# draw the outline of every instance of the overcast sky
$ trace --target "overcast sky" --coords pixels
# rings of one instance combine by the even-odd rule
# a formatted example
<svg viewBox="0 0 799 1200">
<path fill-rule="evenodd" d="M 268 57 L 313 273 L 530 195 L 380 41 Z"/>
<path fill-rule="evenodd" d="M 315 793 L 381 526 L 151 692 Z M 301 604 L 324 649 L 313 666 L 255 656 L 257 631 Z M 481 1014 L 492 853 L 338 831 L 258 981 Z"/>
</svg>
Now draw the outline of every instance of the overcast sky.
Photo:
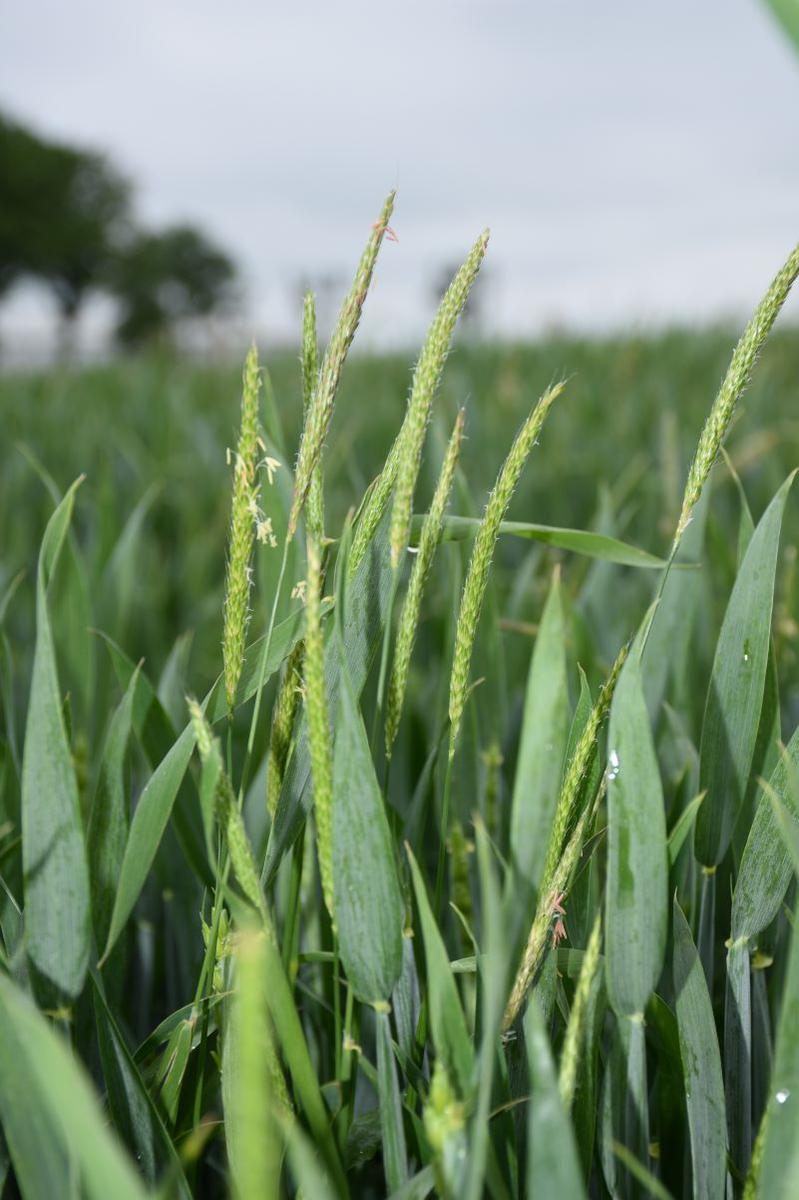
<svg viewBox="0 0 799 1200">
<path fill-rule="evenodd" d="M 408 0 L 389 6 L 365 0 L 140 0 L 127 4 L 96 0 L 28 0 L 0 7 L 0 105 L 47 133 L 107 150 L 136 183 L 140 218 L 158 224 L 184 219 L 198 222 L 237 258 L 246 284 L 242 325 L 267 337 L 284 338 L 295 329 L 297 278 L 350 272 L 387 189 L 399 188 L 394 223 L 400 243 L 386 245 L 364 328 L 365 340 L 403 341 L 417 336 L 429 318 L 431 282 L 445 264 L 459 260 L 485 224 L 493 229 L 484 291 L 488 326 L 509 333 L 534 333 L 554 324 L 600 329 L 745 315 L 799 235 L 799 61 L 759 0 L 671 0 L 667 5 L 625 0 Z M 41 302 L 21 294 L 1 325 L 24 333 L 41 322 Z"/>
</svg>

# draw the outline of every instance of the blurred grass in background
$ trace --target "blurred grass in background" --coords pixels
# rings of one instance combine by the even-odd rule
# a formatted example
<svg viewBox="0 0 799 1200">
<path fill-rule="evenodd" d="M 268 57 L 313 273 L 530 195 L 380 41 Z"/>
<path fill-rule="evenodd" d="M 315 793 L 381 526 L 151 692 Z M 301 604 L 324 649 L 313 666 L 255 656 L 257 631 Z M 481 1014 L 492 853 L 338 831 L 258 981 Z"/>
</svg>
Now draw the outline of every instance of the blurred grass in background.
<svg viewBox="0 0 799 1200">
<path fill-rule="evenodd" d="M 61 493 L 80 472 L 87 477 L 78 497 L 74 528 L 84 554 L 94 624 L 117 637 L 132 657 L 144 656 L 155 676 L 163 668 L 178 632 L 193 632 L 192 676 L 210 684 L 218 668 L 230 472 L 222 449 L 235 443 L 240 377 L 239 365 L 209 366 L 155 356 L 122 364 L 0 377 L 3 436 L 0 513 L 4 535 L 0 566 L 0 594 L 17 573 L 24 570 L 23 591 L 8 616 L 13 641 L 32 640 L 34 558 L 53 503 L 32 458 L 48 473 Z M 460 463 L 477 513 L 519 420 L 546 383 L 562 374 L 569 376 L 568 394 L 548 423 L 546 452 L 536 455 L 512 505 L 511 519 L 604 529 L 656 553 L 665 553 L 676 520 L 688 459 L 735 342 L 734 330 L 719 329 L 597 341 L 555 337 L 531 345 L 465 344 L 451 354 L 433 419 L 437 438 L 450 429 L 458 406 L 467 405 L 466 438 Z M 380 468 L 404 409 L 413 358 L 360 355 L 351 360 L 344 375 L 326 459 L 326 486 L 331 528 L 336 528 Z M 799 456 L 799 341 L 787 330 L 771 338 L 727 445 L 756 517 Z M 540 557 L 560 552 L 504 538 L 498 555 L 499 582 L 508 620 L 531 621 L 538 606 L 520 584 L 520 569 L 529 580 Z M 630 619 L 618 597 L 632 588 L 631 601 L 648 594 L 645 575 L 564 555 L 567 582 L 591 571 L 616 580 L 616 601 L 601 623 L 609 647 L 626 637 Z M 267 371 L 287 446 L 296 445 L 302 413 L 299 364 L 291 351 L 266 356 Z M 737 518 L 738 502 L 723 464 L 711 520 L 710 543 L 734 576 L 734 539 L 712 531 Z M 423 464 L 419 509 L 424 507 L 435 482 Z M 461 490 L 451 511 L 467 513 L 470 502 Z"/>
</svg>

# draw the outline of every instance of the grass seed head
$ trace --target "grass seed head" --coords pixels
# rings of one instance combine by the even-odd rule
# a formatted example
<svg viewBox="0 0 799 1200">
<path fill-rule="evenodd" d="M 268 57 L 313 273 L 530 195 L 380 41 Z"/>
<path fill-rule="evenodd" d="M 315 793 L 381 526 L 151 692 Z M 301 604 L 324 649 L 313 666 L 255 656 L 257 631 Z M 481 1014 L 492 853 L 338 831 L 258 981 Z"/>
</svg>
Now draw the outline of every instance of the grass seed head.
<svg viewBox="0 0 799 1200">
<path fill-rule="evenodd" d="M 455 423 L 431 505 L 423 525 L 420 540 L 398 626 L 394 657 L 387 695 L 385 733 L 386 753 L 390 757 L 398 729 L 403 707 L 409 667 L 419 621 L 421 601 L 441 534 L 442 525 L 462 442 L 465 414 L 461 408 Z"/>
<path fill-rule="evenodd" d="M 401 442 L 390 534 L 391 564 L 395 570 L 407 545 L 410 528 L 413 497 L 419 470 L 422 450 L 433 401 L 439 384 L 457 320 L 465 305 L 485 255 L 490 233 L 486 230 L 479 237 L 466 260 L 453 279 L 443 298 L 432 323 L 415 368 Z"/>
<path fill-rule="evenodd" d="M 259 487 L 257 477 L 258 431 L 258 410 L 260 386 L 260 373 L 257 351 L 254 345 L 248 354 L 244 365 L 240 433 L 234 460 L 234 477 L 225 592 L 223 634 L 223 656 L 225 687 L 228 709 L 232 711 L 243 664 L 250 609 L 251 574 L 250 563 L 255 537 L 254 513 L 258 512 Z"/>
<path fill-rule="evenodd" d="M 304 298 L 302 341 L 302 356 L 303 412 L 307 416 L 313 400 L 319 375 L 316 312 L 314 295 L 309 289 Z M 320 455 L 320 460 L 313 471 L 307 501 L 307 520 L 309 528 L 315 539 L 324 544 L 324 507 L 322 465 Z"/>
<path fill-rule="evenodd" d="M 325 683 L 324 648 L 321 620 L 321 598 L 322 576 L 320 549 L 313 539 L 309 537 L 307 553 L 306 629 L 304 666 L 305 698 L 308 726 L 308 736 L 313 784 L 318 858 L 324 899 L 330 918 L 334 922 L 332 836 L 332 762 L 331 739 Z"/>
<path fill-rule="evenodd" d="M 274 937 L 259 878 L 259 874 L 241 812 L 230 780 L 224 768 L 220 746 L 202 709 L 196 699 L 188 698 L 187 703 L 201 761 L 204 765 L 215 754 L 218 759 L 218 772 L 215 802 L 217 818 L 225 836 L 231 863 L 242 891 L 248 900 L 261 916 L 263 927 L 268 936 Z"/>
<path fill-rule="evenodd" d="M 773 280 L 734 350 L 728 369 L 701 434 L 694 459 L 689 472 L 673 547 L 675 551 L 690 520 L 691 515 L 718 454 L 735 409 L 737 402 L 747 385 L 761 349 L 799 273 L 799 245 L 797 245 Z"/>
<path fill-rule="evenodd" d="M 372 277 L 378 253 L 392 213 L 395 195 L 393 191 L 387 197 L 378 220 L 374 224 L 359 264 L 351 290 L 345 300 L 325 354 L 312 400 L 306 413 L 296 465 L 294 493 L 287 531 L 287 541 L 292 538 L 307 497 L 314 471 L 320 459 L 332 416 L 337 387 L 346 356 L 355 334 Z"/>
<path fill-rule="evenodd" d="M 468 692 L 468 678 L 475 637 L 485 595 L 491 563 L 500 525 L 518 483 L 521 473 L 552 404 L 562 391 L 565 384 L 559 382 L 544 393 L 517 434 L 488 500 L 483 519 L 477 531 L 462 595 L 457 624 L 449 702 L 450 729 L 449 758 L 453 758 Z"/>
<path fill-rule="evenodd" d="M 558 797 L 542 879 L 542 890 L 550 887 L 575 811 L 580 795 L 581 786 L 587 774 L 597 747 L 597 740 L 600 728 L 608 713 L 617 682 L 630 648 L 625 644 L 621 649 L 607 678 L 602 686 L 567 767 Z"/>
</svg>

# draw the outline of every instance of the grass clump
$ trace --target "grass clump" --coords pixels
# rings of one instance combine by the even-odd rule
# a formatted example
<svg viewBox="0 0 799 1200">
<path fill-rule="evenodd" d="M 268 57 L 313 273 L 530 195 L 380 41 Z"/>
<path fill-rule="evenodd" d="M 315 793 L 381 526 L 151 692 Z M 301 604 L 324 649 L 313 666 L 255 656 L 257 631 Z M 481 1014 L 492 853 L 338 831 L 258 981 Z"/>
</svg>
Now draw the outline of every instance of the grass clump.
<svg viewBox="0 0 799 1200">
<path fill-rule="evenodd" d="M 62 432 L 73 419 L 71 381 L 0 380 L 11 430 L 29 444 L 8 457 L 0 488 L 8 536 L 0 555 L 0 1097 L 7 1193 L 32 1200 L 70 1190 L 82 1196 L 460 1197 L 793 1195 L 797 1192 L 795 1087 L 799 946 L 795 933 L 799 672 L 791 471 L 799 459 L 796 334 L 776 334 L 751 382 L 752 415 L 731 429 L 731 415 L 798 269 L 794 251 L 740 341 L 694 453 L 691 445 L 734 337 L 719 333 L 597 346 L 557 340 L 546 347 L 449 346 L 486 247 L 479 239 L 436 313 L 407 397 L 407 363 L 358 358 L 338 387 L 395 199 L 390 195 L 374 227 L 320 367 L 312 296 L 304 300 L 301 354 L 272 362 L 264 398 L 255 350 L 247 356 L 231 510 L 222 472 L 220 406 L 205 376 L 157 364 L 79 377 L 101 413 L 77 451 Z M 268 473 L 298 445 L 294 482 L 276 477 L 268 518 L 285 538 L 279 562 L 258 500 L 262 435 Z M 553 379 L 555 364 L 581 367 L 568 391 L 550 386 L 518 429 L 531 381 Z M 108 425 L 104 395 L 141 379 L 141 404 L 116 405 L 129 424 Z M 89 474 L 82 489 L 49 475 L 63 445 Z M 152 389 L 172 379 L 160 435 L 147 450 Z M 434 398 L 452 436 L 423 453 Z M 114 478 L 102 479 L 111 428 L 121 447 Z M 470 503 L 502 464 L 481 519 Z M 546 438 L 531 473 L 523 469 L 548 415 Z M 730 472 L 710 471 L 727 434 Z M 335 401 L 342 411 L 321 471 Z M 608 430 L 607 394 L 620 417 Z"/>
</svg>

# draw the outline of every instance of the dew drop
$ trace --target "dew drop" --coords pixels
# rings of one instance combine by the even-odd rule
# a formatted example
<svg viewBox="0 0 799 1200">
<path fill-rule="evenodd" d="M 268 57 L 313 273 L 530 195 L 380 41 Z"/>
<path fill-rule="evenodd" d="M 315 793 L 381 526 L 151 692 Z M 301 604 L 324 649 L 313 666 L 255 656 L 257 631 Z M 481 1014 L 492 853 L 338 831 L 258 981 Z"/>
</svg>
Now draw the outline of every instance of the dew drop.
<svg viewBox="0 0 799 1200">
<path fill-rule="evenodd" d="M 743 654 L 743 661 L 747 664 L 750 660 L 750 644 L 748 640 L 744 641 Z"/>
<path fill-rule="evenodd" d="M 782 1105 L 786 1102 L 790 1095 L 789 1091 L 785 1089 L 781 1089 L 777 1091 L 775 1098 L 778 1104 Z"/>
<path fill-rule="evenodd" d="M 613 780 L 617 778 L 620 770 L 620 761 L 617 753 L 614 749 L 609 755 L 608 780 Z"/>
</svg>

